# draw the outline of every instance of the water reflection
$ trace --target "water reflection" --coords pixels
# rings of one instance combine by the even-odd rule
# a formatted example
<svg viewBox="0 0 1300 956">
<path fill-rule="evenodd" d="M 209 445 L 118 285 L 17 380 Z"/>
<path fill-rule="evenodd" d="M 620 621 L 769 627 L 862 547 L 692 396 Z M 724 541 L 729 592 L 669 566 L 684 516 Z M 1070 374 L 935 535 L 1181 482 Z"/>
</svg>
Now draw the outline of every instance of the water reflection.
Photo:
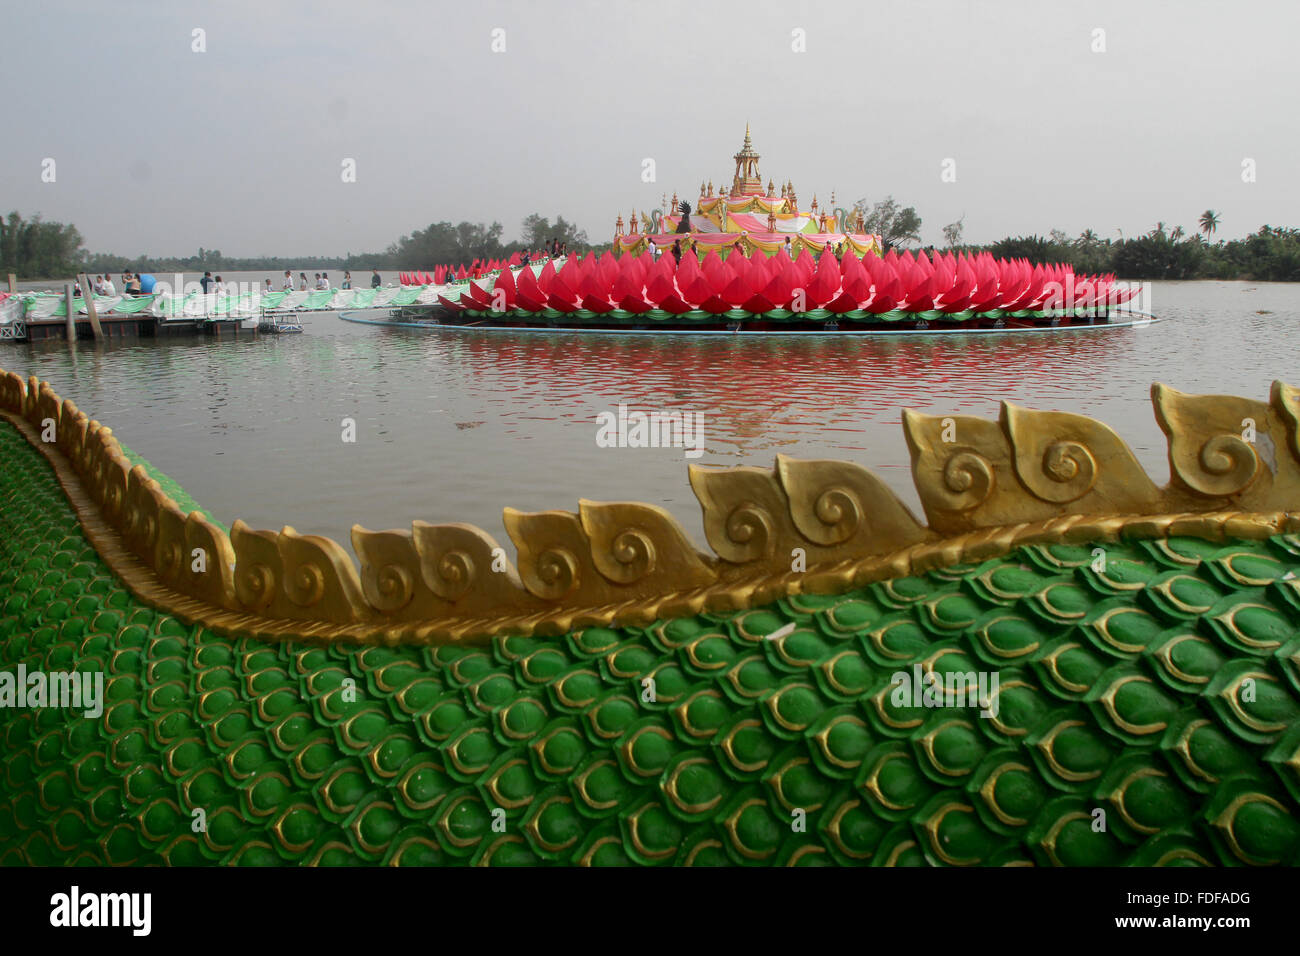
<svg viewBox="0 0 1300 956">
<path fill-rule="evenodd" d="M 607 336 L 441 333 L 351 325 L 329 316 L 313 316 L 304 335 L 216 341 L 202 338 L 98 344 L 50 342 L 0 349 L 0 365 L 47 379 L 175 478 L 225 522 L 240 516 L 256 526 L 278 528 L 284 523 L 346 541 L 353 520 L 372 528 L 407 526 L 412 519 L 477 522 L 501 537 L 500 508 L 573 508 L 577 497 L 648 500 L 667 507 L 702 541 L 682 449 L 597 448 L 595 415 L 623 403 L 640 410 L 677 409 L 704 413 L 704 464 L 769 464 L 778 452 L 804 457 L 842 457 L 868 464 L 914 507 L 908 461 L 899 423 L 902 407 L 996 417 L 1000 400 L 1090 414 L 1113 424 L 1157 480 L 1166 478 L 1165 443 L 1149 409 L 1148 388 L 1157 379 L 1187 391 L 1227 392 L 1265 398 L 1271 378 L 1300 380 L 1287 365 L 1297 343 L 1299 290 L 1291 286 L 1196 283 L 1157 285 L 1154 305 L 1164 321 L 1144 329 L 999 337 L 934 335 L 880 339 Z M 344 418 L 356 421 L 356 443 L 342 441 Z"/>
<path fill-rule="evenodd" d="M 726 425 L 709 437 L 737 455 L 786 442 L 802 431 L 856 432 L 883 418 L 896 422 L 901 406 L 941 404 L 954 411 L 997 397 L 1040 391 L 1087 391 L 1097 366 L 1115 363 L 1133 344 L 1131 335 L 1103 334 L 1043 334 L 1020 341 L 982 337 L 831 340 L 825 338 L 682 340 L 629 336 L 602 338 L 525 335 L 499 340 L 484 336 L 443 341 L 439 349 L 472 376 L 492 383 L 507 396 L 523 390 L 539 399 L 540 408 L 521 408 L 507 401 L 500 415 L 508 419 L 590 419 L 592 406 L 626 402 L 632 405 L 709 411 Z M 410 340 L 397 339 L 393 347 L 404 348 Z"/>
</svg>

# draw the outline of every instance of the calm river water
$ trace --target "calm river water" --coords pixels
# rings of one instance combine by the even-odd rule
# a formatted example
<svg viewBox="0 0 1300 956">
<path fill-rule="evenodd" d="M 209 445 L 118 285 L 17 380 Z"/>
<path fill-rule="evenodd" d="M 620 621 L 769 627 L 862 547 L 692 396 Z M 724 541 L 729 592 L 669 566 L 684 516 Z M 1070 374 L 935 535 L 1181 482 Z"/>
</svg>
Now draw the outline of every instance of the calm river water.
<svg viewBox="0 0 1300 956">
<path fill-rule="evenodd" d="M 920 515 L 900 423 L 901 409 L 997 417 L 999 400 L 1096 416 L 1116 429 L 1159 483 L 1167 480 L 1166 444 L 1150 410 L 1149 386 L 1159 380 L 1183 391 L 1237 394 L 1265 400 L 1273 378 L 1300 384 L 1300 285 L 1196 282 L 1155 284 L 1151 307 L 1164 320 L 1141 329 L 1004 336 L 766 339 L 431 332 L 352 325 L 332 314 L 309 316 L 304 335 L 216 341 L 204 338 L 107 346 L 55 343 L 0 345 L 0 367 L 46 379 L 93 417 L 111 425 L 122 441 L 172 476 L 226 524 L 240 517 L 255 527 L 327 534 L 350 548 L 349 527 L 408 527 L 412 519 L 473 522 L 505 542 L 500 508 L 575 510 L 577 499 L 648 501 L 664 506 L 702 543 L 699 509 L 688 483 L 682 448 L 598 448 L 596 415 L 624 403 L 631 409 L 702 412 L 705 451 L 698 464 L 771 466 L 775 455 L 845 458 L 870 466 Z M 356 442 L 342 441 L 345 417 L 356 422 Z"/>
</svg>

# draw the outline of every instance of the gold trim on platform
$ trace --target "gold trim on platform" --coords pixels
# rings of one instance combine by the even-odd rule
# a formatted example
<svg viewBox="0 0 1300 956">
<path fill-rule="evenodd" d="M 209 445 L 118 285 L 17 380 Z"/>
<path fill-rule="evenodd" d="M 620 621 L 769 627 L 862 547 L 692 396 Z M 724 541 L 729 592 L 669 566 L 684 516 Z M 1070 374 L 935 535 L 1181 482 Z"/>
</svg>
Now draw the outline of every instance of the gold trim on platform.
<svg viewBox="0 0 1300 956">
<path fill-rule="evenodd" d="M 1290 513 L 1300 499 L 1300 390 L 1274 382 L 1269 404 L 1228 396 L 1191 396 L 1155 384 L 1151 393 L 1158 421 L 1169 438 L 1171 484 L 1157 488 L 1113 430 L 1082 415 L 1027 410 L 1004 402 L 999 421 L 902 413 L 915 481 L 929 524 L 925 527 L 875 475 L 854 463 L 777 458 L 775 469 L 690 467 L 690 483 L 702 505 L 706 538 L 715 554 L 698 553 L 679 524 L 662 508 L 642 503 L 580 501 L 578 513 L 505 511 L 505 526 L 517 550 L 517 568 L 489 534 L 472 525 L 414 523 L 410 530 L 351 530 L 360 570 L 340 544 L 326 537 L 253 529 L 237 519 L 228 533 L 196 512 L 184 514 L 140 465 L 131 466 L 109 428 L 92 420 L 44 383 L 0 370 L 0 411 L 50 462 L 92 545 L 135 596 L 178 617 L 228 633 L 388 644 L 478 642 L 498 633 L 559 634 L 589 625 L 643 625 L 659 618 L 745 608 L 797 593 L 825 593 L 1007 553 L 1026 543 L 1082 543 L 1183 534 L 1211 539 L 1254 538 L 1300 531 L 1300 516 Z"/>
</svg>

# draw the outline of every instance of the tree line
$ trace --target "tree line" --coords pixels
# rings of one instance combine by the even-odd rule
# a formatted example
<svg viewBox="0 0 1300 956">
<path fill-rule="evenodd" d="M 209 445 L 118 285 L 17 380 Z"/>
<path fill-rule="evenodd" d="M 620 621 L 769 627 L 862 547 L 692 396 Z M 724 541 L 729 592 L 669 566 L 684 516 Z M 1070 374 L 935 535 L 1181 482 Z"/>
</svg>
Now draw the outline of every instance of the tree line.
<svg viewBox="0 0 1300 956">
<path fill-rule="evenodd" d="M 155 272 L 326 270 L 385 270 L 428 269 L 434 265 L 506 257 L 517 251 L 548 249 L 553 241 L 566 243 L 570 251 L 592 250 L 586 232 L 559 215 L 553 221 L 534 212 L 521 221 L 520 239 L 505 242 L 501 223 L 438 222 L 399 238 L 383 251 L 334 257 L 230 257 L 215 249 L 200 248 L 195 256 L 183 257 L 128 256 L 87 252 L 76 226 L 34 218 L 26 221 L 16 210 L 0 220 L 0 276 L 11 272 L 23 279 L 60 278 L 85 270 L 91 273 L 132 271 Z M 1015 236 L 984 245 L 962 243 L 962 219 L 943 227 L 944 244 L 930 251 L 988 252 L 1002 258 L 1022 257 L 1034 263 L 1068 263 L 1081 273 L 1113 273 L 1122 279 L 1241 279 L 1259 281 L 1300 281 L 1300 229 L 1267 225 L 1242 239 L 1212 241 L 1220 221 L 1218 213 L 1208 209 L 1198 218 L 1198 229 L 1188 234 L 1180 225 L 1169 228 L 1162 222 L 1145 235 L 1112 240 L 1087 229 L 1075 238 L 1057 229 L 1046 235 Z M 903 205 L 891 196 L 876 202 L 860 200 L 845 214 L 854 229 L 861 213 L 865 231 L 882 236 L 886 248 L 920 248 L 921 219 L 913 207 Z M 608 243 L 593 247 L 598 252 L 610 247 Z"/>
<path fill-rule="evenodd" d="M 1103 238 L 1090 228 L 1073 238 L 1056 228 L 1045 237 L 1037 235 L 1008 237 L 986 245 L 962 244 L 963 219 L 943 227 L 944 245 L 930 251 L 988 252 L 999 258 L 1023 258 L 1033 263 L 1069 263 L 1078 273 L 1095 274 L 1112 273 L 1122 279 L 1300 281 L 1300 229 L 1266 225 L 1242 239 L 1211 241 L 1222 219 L 1216 211 L 1207 208 L 1197 219 L 1197 230 L 1189 233 L 1181 226 L 1168 227 L 1164 221 L 1144 235 L 1133 237 Z M 921 220 L 912 207 L 901 207 L 891 196 L 871 206 L 861 199 L 854 210 L 866 212 L 867 231 L 881 235 L 886 246 L 909 247 L 919 243 Z"/>
<path fill-rule="evenodd" d="M 1179 226 L 1169 230 L 1162 222 L 1145 235 L 1133 238 L 1101 239 L 1089 229 L 1072 239 L 1056 229 L 1048 237 L 1024 236 L 1004 239 L 985 248 L 996 256 L 1022 256 L 1034 262 L 1067 262 L 1082 273 L 1113 273 L 1122 279 L 1155 279 L 1178 280 L 1204 279 L 1268 281 L 1300 281 L 1300 229 L 1264 225 L 1256 232 L 1241 239 L 1212 242 L 1203 234 L 1186 235 Z"/>
<path fill-rule="evenodd" d="M 5 218 L 0 218 L 0 277 L 12 272 L 20 278 L 36 278 L 55 277 L 72 273 L 81 256 L 83 240 L 75 225 L 44 221 L 39 214 L 26 221 L 18 212 L 14 211 Z"/>
<path fill-rule="evenodd" d="M 437 264 L 469 263 L 475 259 L 508 257 L 516 251 L 549 249 L 552 241 L 566 243 L 570 250 L 589 248 L 587 233 L 558 215 L 554 221 L 535 213 L 523 219 L 520 239 L 505 242 L 501 223 L 438 222 L 399 238 L 382 251 L 341 256 L 257 257 L 229 257 L 217 249 L 200 248 L 195 255 L 183 257 L 89 253 L 76 226 L 43 220 L 38 214 L 27 221 L 16 210 L 0 221 L 0 278 L 11 272 L 21 279 L 54 279 L 85 271 L 93 274 L 129 271 L 152 273 L 219 271 L 350 270 L 396 270 L 430 268 Z"/>
</svg>

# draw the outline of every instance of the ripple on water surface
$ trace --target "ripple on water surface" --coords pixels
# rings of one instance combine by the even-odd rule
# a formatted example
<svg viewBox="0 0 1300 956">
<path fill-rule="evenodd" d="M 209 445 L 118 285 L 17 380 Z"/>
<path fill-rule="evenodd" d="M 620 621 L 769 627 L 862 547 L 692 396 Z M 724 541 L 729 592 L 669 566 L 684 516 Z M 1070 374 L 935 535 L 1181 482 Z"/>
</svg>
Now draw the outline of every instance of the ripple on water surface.
<svg viewBox="0 0 1300 956">
<path fill-rule="evenodd" d="M 409 526 L 410 520 L 474 522 L 502 539 L 500 509 L 574 509 L 578 498 L 649 501 L 666 507 L 702 543 L 698 505 L 689 488 L 683 449 L 599 448 L 596 443 L 598 412 L 616 409 L 700 411 L 704 417 L 702 465 L 771 465 L 776 454 L 849 459 L 871 467 L 920 514 L 899 419 L 903 408 L 995 418 L 1000 400 L 1091 415 L 1115 427 L 1158 482 L 1167 480 L 1166 445 L 1150 409 L 1149 385 L 1160 380 L 1182 391 L 1229 393 L 1265 400 L 1273 378 L 1300 383 L 1291 359 L 1300 343 L 1300 285 L 1198 282 L 1156 284 L 1151 302 L 1163 321 L 1142 329 L 1012 336 L 787 339 L 436 333 L 348 324 L 332 316 L 312 316 L 305 335 L 222 341 L 199 339 L 100 346 L 47 343 L 3 347 L 0 366 L 42 378 L 115 431 L 126 444 L 178 480 L 194 498 L 227 523 L 239 516 L 254 526 L 327 534 L 346 544 L 353 522 L 373 529 Z M 356 421 L 356 443 L 343 442 L 343 419 Z"/>
</svg>

